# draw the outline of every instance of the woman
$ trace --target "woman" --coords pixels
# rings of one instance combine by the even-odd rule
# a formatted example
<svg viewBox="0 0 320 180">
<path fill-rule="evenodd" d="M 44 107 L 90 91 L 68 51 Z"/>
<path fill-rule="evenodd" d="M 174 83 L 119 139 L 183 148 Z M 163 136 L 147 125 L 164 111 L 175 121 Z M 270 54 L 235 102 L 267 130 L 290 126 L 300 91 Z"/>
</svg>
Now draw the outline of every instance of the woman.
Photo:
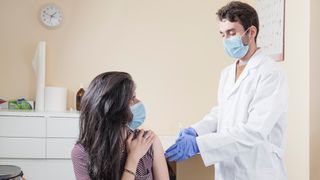
<svg viewBox="0 0 320 180">
<path fill-rule="evenodd" d="M 80 119 L 80 132 L 78 140 L 72 151 L 72 160 L 75 174 L 77 180 L 141 180 L 159 180 L 169 180 L 167 165 L 164 156 L 163 148 L 157 136 L 151 131 L 140 130 L 137 134 L 127 127 L 132 120 L 134 115 L 130 109 L 137 101 L 135 97 L 135 86 L 130 74 L 123 72 L 107 72 L 99 75 L 92 81 L 81 102 Z"/>
</svg>

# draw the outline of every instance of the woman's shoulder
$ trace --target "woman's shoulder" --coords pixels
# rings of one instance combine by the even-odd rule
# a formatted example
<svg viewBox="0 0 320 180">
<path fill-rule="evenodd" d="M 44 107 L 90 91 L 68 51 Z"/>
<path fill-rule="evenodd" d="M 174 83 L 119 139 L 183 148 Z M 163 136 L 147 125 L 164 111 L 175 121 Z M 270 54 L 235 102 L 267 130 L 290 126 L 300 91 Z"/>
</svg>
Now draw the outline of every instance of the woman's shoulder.
<svg viewBox="0 0 320 180">
<path fill-rule="evenodd" d="M 73 148 L 72 151 L 73 152 L 77 153 L 78 152 L 85 152 L 83 145 L 79 144 L 81 143 L 76 143 Z"/>
<path fill-rule="evenodd" d="M 76 179 L 83 180 L 89 180 L 90 178 L 88 172 L 88 155 L 85 150 L 83 146 L 81 144 L 77 143 L 78 144 L 75 144 L 72 150 L 71 157 L 73 165 L 74 172 L 76 177 Z"/>
<path fill-rule="evenodd" d="M 88 154 L 86 152 L 84 148 L 80 143 L 76 143 L 73 148 L 71 154 L 71 156 L 72 160 L 79 159 L 79 158 L 83 159 L 87 159 L 88 158 Z"/>
</svg>

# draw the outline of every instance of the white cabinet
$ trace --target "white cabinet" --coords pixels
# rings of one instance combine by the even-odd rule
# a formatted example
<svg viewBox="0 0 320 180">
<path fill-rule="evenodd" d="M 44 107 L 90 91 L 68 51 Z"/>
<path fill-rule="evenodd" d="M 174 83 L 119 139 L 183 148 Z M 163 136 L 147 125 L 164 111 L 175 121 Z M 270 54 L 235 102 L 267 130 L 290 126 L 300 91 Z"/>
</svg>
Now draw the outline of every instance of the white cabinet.
<svg viewBox="0 0 320 180">
<path fill-rule="evenodd" d="M 0 158 L 45 158 L 45 149 L 46 143 L 44 138 L 22 138 L 4 137 L 0 137 Z"/>
<path fill-rule="evenodd" d="M 48 138 L 47 141 L 47 158 L 60 159 L 58 158 L 65 159 L 70 159 L 71 155 L 71 151 L 76 141 L 76 139 L 67 138 L 61 139 L 63 138 Z"/>
<path fill-rule="evenodd" d="M 47 158 L 52 158 L 56 159 L 59 158 L 66 159 L 70 159 L 73 146 L 76 142 L 79 132 L 79 118 L 71 117 L 52 117 L 47 119 Z"/>
<path fill-rule="evenodd" d="M 75 143 L 78 136 L 79 118 L 79 114 L 76 112 L 54 113 L 29 111 L 6 111 L 0 110 L 0 164 L 8 164 L 20 166 L 24 172 L 26 179 L 37 180 L 47 180 L 66 179 L 70 180 L 75 179 L 74 176 L 71 159 L 71 151 Z"/>
<path fill-rule="evenodd" d="M 77 138 L 79 133 L 79 119 L 77 118 L 67 117 L 69 118 L 61 117 L 53 117 L 47 119 L 47 137 L 60 137 Z"/>
<path fill-rule="evenodd" d="M 71 151 L 77 139 L 79 132 L 79 114 L 76 112 L 52 113 L 46 112 L 22 111 L 6 111 L 0 110 L 0 164 L 9 164 L 21 167 L 25 175 L 26 179 L 35 180 L 71 180 L 75 179 L 71 159 Z M 160 139 L 165 149 L 175 142 L 175 136 L 159 136 Z"/>
<path fill-rule="evenodd" d="M 46 133 L 46 128 L 45 130 L 46 125 L 45 118 L 40 116 L 41 117 L 34 117 L 8 116 L 1 116 L 1 113 L 0 115 L 0 137 L 45 137 Z"/>
</svg>

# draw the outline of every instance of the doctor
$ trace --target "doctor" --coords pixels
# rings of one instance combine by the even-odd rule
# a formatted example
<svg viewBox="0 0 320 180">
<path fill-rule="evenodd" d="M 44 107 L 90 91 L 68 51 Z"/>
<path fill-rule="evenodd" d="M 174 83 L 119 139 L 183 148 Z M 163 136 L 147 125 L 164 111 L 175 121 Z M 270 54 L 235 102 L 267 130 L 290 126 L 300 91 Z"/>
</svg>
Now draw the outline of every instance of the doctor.
<svg viewBox="0 0 320 180">
<path fill-rule="evenodd" d="M 276 62 L 268 57 L 258 48 L 256 43 L 259 30 L 259 23 L 258 16 L 254 8 L 247 4 L 237 1 L 232 1 L 216 12 L 219 19 L 219 26 L 225 51 L 228 55 L 235 59 L 234 63 L 224 69 L 221 75 L 218 91 L 218 105 L 212 108 L 210 112 L 200 121 L 192 126 L 181 131 L 175 144 L 168 148 L 165 155 L 170 161 L 182 161 L 200 153 L 206 167 L 215 164 L 215 180 L 286 180 L 287 178 L 283 157 L 284 145 L 284 135 L 287 123 L 286 119 L 287 107 L 287 84 L 284 75 Z"/>
</svg>

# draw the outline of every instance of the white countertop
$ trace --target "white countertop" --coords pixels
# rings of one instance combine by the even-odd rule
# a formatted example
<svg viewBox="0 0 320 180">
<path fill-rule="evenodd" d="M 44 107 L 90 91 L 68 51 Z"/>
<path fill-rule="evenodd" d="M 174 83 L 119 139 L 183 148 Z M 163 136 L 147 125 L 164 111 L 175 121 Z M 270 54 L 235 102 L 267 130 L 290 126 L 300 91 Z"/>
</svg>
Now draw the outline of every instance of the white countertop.
<svg viewBox="0 0 320 180">
<path fill-rule="evenodd" d="M 46 116 L 55 117 L 79 117 L 79 112 L 77 111 L 73 111 L 55 112 L 46 112 L 42 111 L 28 110 L 20 110 L 4 109 L 0 109 L 0 115 L 5 116 L 39 116 L 43 116 L 48 117 Z"/>
<path fill-rule="evenodd" d="M 30 110 L 16 110 L 0 109 L 0 116 L 13 116 L 32 117 L 39 117 L 43 116 L 44 117 L 63 117 L 78 118 L 79 116 L 79 112 L 77 111 L 56 112 L 49 112 Z M 164 150 L 165 150 L 173 144 L 174 144 L 175 140 L 176 140 L 176 136 L 168 135 L 162 135 L 158 134 L 160 140 L 163 146 Z"/>
</svg>

